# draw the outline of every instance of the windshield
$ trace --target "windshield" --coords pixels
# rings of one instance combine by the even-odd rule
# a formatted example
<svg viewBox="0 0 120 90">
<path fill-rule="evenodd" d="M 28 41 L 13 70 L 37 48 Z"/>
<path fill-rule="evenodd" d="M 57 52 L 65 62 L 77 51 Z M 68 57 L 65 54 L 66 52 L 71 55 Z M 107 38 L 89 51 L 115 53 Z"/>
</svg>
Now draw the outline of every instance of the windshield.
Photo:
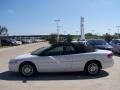
<svg viewBox="0 0 120 90">
<path fill-rule="evenodd" d="M 117 45 L 119 42 L 120 44 L 120 40 L 116 40 Z"/>
<path fill-rule="evenodd" d="M 106 44 L 108 43 L 103 40 L 96 40 L 92 42 L 95 44 L 93 45 L 108 45 Z"/>
<path fill-rule="evenodd" d="M 10 40 L 9 41 L 15 42 L 17 40 L 12 39 Z"/>
<path fill-rule="evenodd" d="M 51 47 L 52 46 L 47 46 L 49 47 L 43 47 L 36 50 L 30 53 L 33 55 L 38 55 L 43 51 Z"/>
</svg>

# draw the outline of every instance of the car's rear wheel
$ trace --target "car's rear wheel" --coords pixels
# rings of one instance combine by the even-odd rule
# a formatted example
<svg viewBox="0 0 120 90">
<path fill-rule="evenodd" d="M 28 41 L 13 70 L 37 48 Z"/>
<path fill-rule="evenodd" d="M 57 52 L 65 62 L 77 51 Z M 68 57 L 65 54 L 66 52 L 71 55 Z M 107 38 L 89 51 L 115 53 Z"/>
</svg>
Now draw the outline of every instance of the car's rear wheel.
<svg viewBox="0 0 120 90">
<path fill-rule="evenodd" d="M 26 77 L 33 76 L 35 74 L 36 70 L 34 65 L 29 63 L 25 63 L 20 66 L 20 71 L 21 75 L 26 76 Z"/>
<path fill-rule="evenodd" d="M 89 75 L 95 75 L 99 74 L 100 70 L 100 66 L 99 63 L 95 62 L 92 62 L 88 63 L 85 67 L 85 73 Z"/>
</svg>

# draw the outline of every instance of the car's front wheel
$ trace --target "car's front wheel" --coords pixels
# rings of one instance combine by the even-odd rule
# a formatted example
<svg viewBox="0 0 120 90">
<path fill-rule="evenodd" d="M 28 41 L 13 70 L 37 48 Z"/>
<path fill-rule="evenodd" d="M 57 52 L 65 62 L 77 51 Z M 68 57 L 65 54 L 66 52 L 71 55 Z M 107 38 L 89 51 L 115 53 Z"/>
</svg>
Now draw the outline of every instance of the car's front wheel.
<svg viewBox="0 0 120 90">
<path fill-rule="evenodd" d="M 100 70 L 100 66 L 99 63 L 95 62 L 92 62 L 88 63 L 85 67 L 85 73 L 87 73 L 89 75 L 95 75 L 99 74 Z"/>
<path fill-rule="evenodd" d="M 25 63 L 20 66 L 20 71 L 21 75 L 29 77 L 30 76 L 34 75 L 36 71 L 34 65 L 33 65 L 29 63 Z"/>
</svg>

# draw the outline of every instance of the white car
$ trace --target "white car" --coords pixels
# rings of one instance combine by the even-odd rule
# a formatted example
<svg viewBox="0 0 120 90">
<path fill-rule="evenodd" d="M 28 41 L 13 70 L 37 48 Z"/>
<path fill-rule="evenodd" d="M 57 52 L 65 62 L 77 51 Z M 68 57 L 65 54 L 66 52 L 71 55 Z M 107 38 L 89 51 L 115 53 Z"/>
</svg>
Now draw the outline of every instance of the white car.
<svg viewBox="0 0 120 90">
<path fill-rule="evenodd" d="M 87 41 L 85 40 L 83 41 L 71 41 L 74 43 L 80 43 L 86 45 Z"/>
<path fill-rule="evenodd" d="M 35 74 L 37 72 L 69 72 L 80 71 L 84 71 L 88 74 L 90 75 L 94 75 L 98 74 L 101 69 L 107 68 L 113 66 L 114 62 L 112 58 L 112 53 L 111 51 L 103 50 L 97 50 L 89 49 L 88 47 L 78 43 L 59 43 L 57 44 L 51 45 L 47 47 L 45 47 L 38 49 L 31 53 L 19 56 L 9 61 L 9 70 L 14 72 L 18 72 L 22 74 L 24 76 L 31 76 Z"/>
<path fill-rule="evenodd" d="M 18 45 L 22 45 L 22 42 L 20 41 L 16 41 L 17 46 Z"/>
</svg>

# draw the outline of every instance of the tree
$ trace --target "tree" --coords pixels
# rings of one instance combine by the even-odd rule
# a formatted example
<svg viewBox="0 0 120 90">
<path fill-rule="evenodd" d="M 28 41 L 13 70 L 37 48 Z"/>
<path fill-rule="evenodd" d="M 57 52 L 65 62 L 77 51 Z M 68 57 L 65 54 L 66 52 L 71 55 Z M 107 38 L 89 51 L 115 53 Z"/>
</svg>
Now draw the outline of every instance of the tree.
<svg viewBox="0 0 120 90">
<path fill-rule="evenodd" d="M 120 35 L 118 33 L 114 33 L 113 38 L 115 39 L 119 39 Z"/>
<path fill-rule="evenodd" d="M 89 36 L 93 36 L 93 34 L 91 33 L 87 33 L 84 35 Z"/>
<path fill-rule="evenodd" d="M 51 34 L 48 39 L 48 40 L 50 44 L 54 44 L 57 43 L 57 35 L 55 34 Z"/>
<path fill-rule="evenodd" d="M 105 40 L 108 42 L 110 42 L 113 38 L 114 37 L 109 34 L 107 32 L 104 36 L 103 34 Z"/>
<path fill-rule="evenodd" d="M 8 29 L 5 27 L 0 26 L 0 36 L 7 36 L 8 34 Z"/>
<path fill-rule="evenodd" d="M 0 26 L 0 36 L 4 36 L 8 36 L 8 29 L 5 27 Z M 1 45 L 1 37 L 0 38 L 0 47 Z"/>
<path fill-rule="evenodd" d="M 69 33 L 66 37 L 66 42 L 70 42 L 74 39 L 73 38 Z"/>
</svg>

